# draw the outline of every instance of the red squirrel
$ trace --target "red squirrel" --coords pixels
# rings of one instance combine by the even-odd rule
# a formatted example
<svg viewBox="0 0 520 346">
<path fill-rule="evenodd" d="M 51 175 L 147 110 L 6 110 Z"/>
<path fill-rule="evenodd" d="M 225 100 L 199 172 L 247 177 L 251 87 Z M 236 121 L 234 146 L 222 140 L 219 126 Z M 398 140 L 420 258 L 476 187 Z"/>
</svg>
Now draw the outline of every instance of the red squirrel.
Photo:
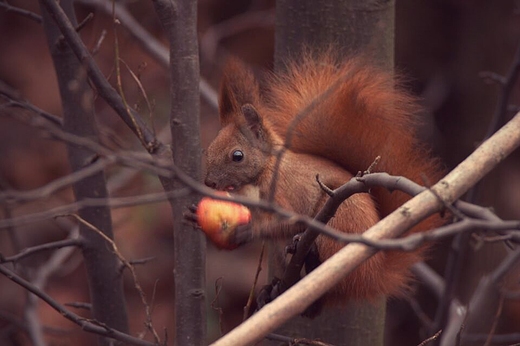
<svg viewBox="0 0 520 346">
<path fill-rule="evenodd" d="M 255 198 L 268 199 L 278 151 L 283 147 L 291 121 L 303 111 L 308 112 L 294 129 L 290 146 L 282 157 L 276 182 L 274 200 L 281 208 L 314 217 L 329 197 L 316 182 L 316 174 L 328 188 L 336 188 L 345 183 L 360 171 L 365 171 L 377 156 L 381 158 L 375 170 L 406 177 L 418 183 L 435 183 L 440 177 L 439 165 L 416 140 L 414 114 L 419 110 L 414 99 L 397 84 L 393 75 L 355 59 L 342 62 L 329 54 L 315 55 L 305 54 L 299 61 L 287 63 L 283 72 L 267 77 L 265 86 L 260 87 L 252 72 L 241 63 L 234 60 L 227 65 L 221 86 L 219 101 L 219 110 L 222 129 L 207 150 L 207 173 L 205 182 L 209 187 Z M 402 294 L 408 283 L 410 265 L 422 259 L 423 248 L 414 252 L 380 252 L 364 263 L 337 285 L 329 295 L 335 301 L 370 299 L 383 295 L 389 296 Z M 405 202 L 409 197 L 398 191 L 391 193 L 381 188 L 373 188 L 371 192 L 353 195 L 343 203 L 329 223 L 332 228 L 348 233 L 362 233 Z M 252 219 L 247 231 L 236 232 L 234 241 L 240 243 L 255 238 L 288 238 L 303 231 L 304 227 L 262 211 L 253 211 Z M 321 234 L 316 241 L 320 259 L 324 261 L 345 246 Z M 411 232 L 421 231 L 438 225 L 440 218 L 435 216 L 416 226 Z"/>
</svg>

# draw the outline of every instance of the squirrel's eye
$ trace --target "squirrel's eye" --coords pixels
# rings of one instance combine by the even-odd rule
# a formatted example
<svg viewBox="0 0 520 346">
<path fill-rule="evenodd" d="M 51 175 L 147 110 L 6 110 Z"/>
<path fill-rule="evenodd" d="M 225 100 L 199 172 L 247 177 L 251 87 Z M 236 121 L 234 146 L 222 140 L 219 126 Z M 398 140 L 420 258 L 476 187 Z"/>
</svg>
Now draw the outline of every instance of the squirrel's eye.
<svg viewBox="0 0 520 346">
<path fill-rule="evenodd" d="M 240 150 L 234 150 L 232 154 L 232 159 L 234 162 L 238 162 L 242 161 L 244 157 L 244 153 Z"/>
</svg>

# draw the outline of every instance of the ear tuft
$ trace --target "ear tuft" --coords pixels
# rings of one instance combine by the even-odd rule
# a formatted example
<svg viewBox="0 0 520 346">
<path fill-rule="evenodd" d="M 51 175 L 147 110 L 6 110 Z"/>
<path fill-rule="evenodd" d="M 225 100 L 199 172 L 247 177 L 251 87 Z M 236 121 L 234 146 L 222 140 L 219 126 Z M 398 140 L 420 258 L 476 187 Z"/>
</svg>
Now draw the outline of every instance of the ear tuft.
<svg viewBox="0 0 520 346">
<path fill-rule="evenodd" d="M 247 103 L 241 107 L 241 111 L 246 121 L 248 127 L 255 136 L 257 138 L 262 138 L 263 132 L 263 127 L 261 118 L 258 112 L 252 104 Z"/>
<path fill-rule="evenodd" d="M 235 117 L 239 116 L 241 106 L 247 103 L 256 104 L 260 103 L 260 96 L 259 87 L 251 70 L 241 61 L 235 58 L 231 58 L 226 64 L 220 89 L 219 102 L 219 111 L 221 124 L 224 126 L 229 123 L 235 121 Z"/>
</svg>

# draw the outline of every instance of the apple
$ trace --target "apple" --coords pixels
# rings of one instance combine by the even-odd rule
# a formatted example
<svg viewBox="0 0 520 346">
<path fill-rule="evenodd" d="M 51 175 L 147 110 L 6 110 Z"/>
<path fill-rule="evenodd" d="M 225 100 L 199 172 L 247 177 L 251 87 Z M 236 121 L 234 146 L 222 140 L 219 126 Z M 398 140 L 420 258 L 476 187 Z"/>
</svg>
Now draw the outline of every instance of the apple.
<svg viewBox="0 0 520 346">
<path fill-rule="evenodd" d="M 251 220 L 251 213 L 249 209 L 243 205 L 228 201 L 219 200 L 204 196 L 198 204 L 196 213 L 199 226 L 211 241 L 219 248 L 231 250 L 238 246 L 232 240 L 230 243 L 230 237 L 233 236 L 237 226 L 248 224 Z M 228 193 L 222 193 L 228 196 Z"/>
</svg>

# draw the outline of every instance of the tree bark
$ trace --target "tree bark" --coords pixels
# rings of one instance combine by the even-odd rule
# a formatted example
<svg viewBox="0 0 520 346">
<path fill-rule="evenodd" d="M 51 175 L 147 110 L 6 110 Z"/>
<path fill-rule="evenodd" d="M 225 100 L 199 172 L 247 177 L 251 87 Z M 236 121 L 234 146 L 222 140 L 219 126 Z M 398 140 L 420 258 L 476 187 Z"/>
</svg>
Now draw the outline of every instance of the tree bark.
<svg viewBox="0 0 520 346">
<path fill-rule="evenodd" d="M 170 122 L 172 137 L 172 153 L 174 164 L 185 173 L 197 180 L 201 180 L 201 153 L 199 123 L 200 102 L 199 83 L 200 78 L 197 35 L 197 2 L 190 0 L 171 1 L 167 0 L 154 0 L 155 10 L 166 33 L 170 44 L 171 109 Z M 174 234 L 175 318 L 175 345 L 206 345 L 205 266 L 205 239 L 202 233 L 183 222 L 183 212 L 187 206 L 196 203 L 196 196 L 192 195 L 186 198 L 181 198 L 170 201 L 173 213 Z M 166 191 L 184 187 L 184 183 L 177 181 L 167 181 L 163 179 L 162 183 Z"/>
<path fill-rule="evenodd" d="M 62 103 L 64 123 L 64 130 L 75 135 L 97 139 L 98 133 L 94 118 L 93 93 L 88 83 L 86 70 L 79 61 L 65 41 L 54 21 L 52 13 L 48 11 L 45 5 L 41 4 L 44 26 L 49 47 L 56 71 Z M 84 244 L 82 251 L 88 279 L 92 309 L 93 318 L 121 332 L 128 333 L 128 322 L 122 280 L 119 269 L 120 263 L 107 241 L 94 231 L 80 223 L 80 235 L 83 239 Z M 72 185 L 76 200 L 88 198 L 108 198 L 104 173 L 100 172 Z M 100 230 L 108 237 L 113 239 L 111 215 L 109 207 L 86 207 L 77 211 L 80 217 Z M 95 153 L 67 143 L 69 160 L 72 170 L 75 171 L 93 163 L 97 157 Z M 72 0 L 62 0 L 60 4 L 73 25 L 77 26 Z M 103 337 L 99 337 L 99 345 L 112 345 L 113 340 Z"/>
<path fill-rule="evenodd" d="M 317 2 L 313 0 L 278 0 L 276 10 L 275 63 L 275 70 L 284 69 L 284 61 L 298 59 L 303 49 L 320 52 L 329 49 L 346 59 L 350 56 L 362 54 L 372 62 L 391 70 L 394 64 L 394 28 L 395 6 L 394 1 L 370 0 L 372 1 L 354 0 L 339 1 L 325 0 Z M 375 302 L 352 302 L 343 307 L 327 308 L 314 321 L 297 316 L 277 332 L 296 337 L 318 338 L 331 344 L 344 344 L 348 340 L 348 345 L 383 345 L 386 300 L 384 297 Z M 272 262 L 271 274 L 280 272 L 280 264 Z"/>
<path fill-rule="evenodd" d="M 308 0 L 278 0 L 276 8 L 275 69 L 283 68 L 281 64 L 285 59 L 296 59 L 304 46 L 314 50 L 322 50 L 331 48 L 340 55 L 345 57 L 362 54 L 373 62 L 390 69 L 394 67 L 394 48 L 395 0 L 345 0 L 341 1 L 325 0 L 318 1 Z"/>
</svg>

